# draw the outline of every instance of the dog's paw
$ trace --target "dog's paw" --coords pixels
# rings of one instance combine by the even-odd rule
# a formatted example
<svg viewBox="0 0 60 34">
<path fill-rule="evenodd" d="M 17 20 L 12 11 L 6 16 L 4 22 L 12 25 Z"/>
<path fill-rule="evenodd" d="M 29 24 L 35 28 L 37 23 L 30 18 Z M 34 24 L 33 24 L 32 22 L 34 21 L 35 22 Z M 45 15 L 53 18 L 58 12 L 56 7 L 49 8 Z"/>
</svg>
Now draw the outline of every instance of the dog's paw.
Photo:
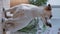
<svg viewBox="0 0 60 34">
<path fill-rule="evenodd" d="M 52 24 L 50 23 L 46 23 L 47 26 L 52 27 Z"/>
</svg>

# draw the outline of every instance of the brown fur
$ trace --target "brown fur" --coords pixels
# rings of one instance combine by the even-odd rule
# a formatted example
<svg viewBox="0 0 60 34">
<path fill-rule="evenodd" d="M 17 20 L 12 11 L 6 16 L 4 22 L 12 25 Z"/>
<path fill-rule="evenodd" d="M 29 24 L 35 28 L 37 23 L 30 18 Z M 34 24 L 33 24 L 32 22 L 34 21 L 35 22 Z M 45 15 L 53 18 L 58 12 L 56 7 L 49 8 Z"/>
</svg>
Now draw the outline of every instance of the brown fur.
<svg viewBox="0 0 60 34">
<path fill-rule="evenodd" d="M 53 10 L 51 8 L 51 5 L 49 3 L 47 7 L 45 7 L 45 10 L 49 11 Z"/>
</svg>

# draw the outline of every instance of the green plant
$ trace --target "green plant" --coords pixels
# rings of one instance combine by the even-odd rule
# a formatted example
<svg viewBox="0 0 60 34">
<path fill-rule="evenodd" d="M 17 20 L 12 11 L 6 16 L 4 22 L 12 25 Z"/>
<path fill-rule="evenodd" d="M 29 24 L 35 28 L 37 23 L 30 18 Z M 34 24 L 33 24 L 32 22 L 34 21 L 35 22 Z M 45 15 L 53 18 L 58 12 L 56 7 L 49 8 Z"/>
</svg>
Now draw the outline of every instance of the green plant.
<svg viewBox="0 0 60 34">
<path fill-rule="evenodd" d="M 40 6 L 46 4 L 47 0 L 29 0 L 29 3 L 35 5 Z"/>
<path fill-rule="evenodd" d="M 29 32 L 34 33 L 38 30 L 36 28 L 38 24 L 39 20 L 37 17 L 37 19 L 33 18 L 35 19 L 32 19 L 28 25 L 22 29 L 17 31 L 22 32 Z"/>
</svg>

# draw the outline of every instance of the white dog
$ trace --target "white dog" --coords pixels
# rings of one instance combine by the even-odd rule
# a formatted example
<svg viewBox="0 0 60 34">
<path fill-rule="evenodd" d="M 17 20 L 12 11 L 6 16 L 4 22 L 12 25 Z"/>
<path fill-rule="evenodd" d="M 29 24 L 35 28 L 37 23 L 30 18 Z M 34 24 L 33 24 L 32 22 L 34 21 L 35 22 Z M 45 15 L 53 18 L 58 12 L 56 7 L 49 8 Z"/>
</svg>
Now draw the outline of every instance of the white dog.
<svg viewBox="0 0 60 34">
<path fill-rule="evenodd" d="M 50 27 L 51 27 L 51 26 L 50 22 L 49 24 L 47 20 L 51 19 L 52 15 L 51 11 L 51 7 L 50 4 L 47 6 L 41 6 L 39 7 L 34 5 L 28 4 L 20 4 L 20 5 L 13 7 L 8 10 L 5 11 L 5 17 L 9 18 L 6 16 L 6 12 L 10 12 L 9 11 L 13 14 L 13 18 L 12 16 L 13 20 L 7 19 L 9 20 L 5 22 L 9 22 L 5 24 L 8 24 L 13 25 L 11 24 L 15 25 L 12 23 L 16 23 L 17 24 L 18 23 L 17 27 L 19 24 L 26 26 L 32 19 L 36 17 L 40 17 L 41 18 L 43 23 Z M 10 22 L 11 22 L 11 23 L 10 24 Z M 21 26 L 20 25 L 20 27 L 21 27 Z"/>
</svg>

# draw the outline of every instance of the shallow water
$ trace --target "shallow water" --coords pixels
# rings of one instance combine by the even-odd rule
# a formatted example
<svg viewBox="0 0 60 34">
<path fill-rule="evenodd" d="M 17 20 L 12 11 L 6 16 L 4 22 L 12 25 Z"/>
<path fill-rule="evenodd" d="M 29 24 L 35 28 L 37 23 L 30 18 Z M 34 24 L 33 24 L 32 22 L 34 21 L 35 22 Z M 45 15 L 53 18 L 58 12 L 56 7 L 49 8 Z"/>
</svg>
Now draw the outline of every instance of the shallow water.
<svg viewBox="0 0 60 34">
<path fill-rule="evenodd" d="M 54 18 L 60 18 L 60 8 L 52 8 L 53 19 Z"/>
<path fill-rule="evenodd" d="M 60 8 L 53 8 L 52 12 L 53 16 L 51 20 L 52 26 L 50 33 L 51 34 L 58 34 L 58 33 L 60 26 Z M 59 34 L 60 34 L 60 33 L 59 32 Z"/>
</svg>

